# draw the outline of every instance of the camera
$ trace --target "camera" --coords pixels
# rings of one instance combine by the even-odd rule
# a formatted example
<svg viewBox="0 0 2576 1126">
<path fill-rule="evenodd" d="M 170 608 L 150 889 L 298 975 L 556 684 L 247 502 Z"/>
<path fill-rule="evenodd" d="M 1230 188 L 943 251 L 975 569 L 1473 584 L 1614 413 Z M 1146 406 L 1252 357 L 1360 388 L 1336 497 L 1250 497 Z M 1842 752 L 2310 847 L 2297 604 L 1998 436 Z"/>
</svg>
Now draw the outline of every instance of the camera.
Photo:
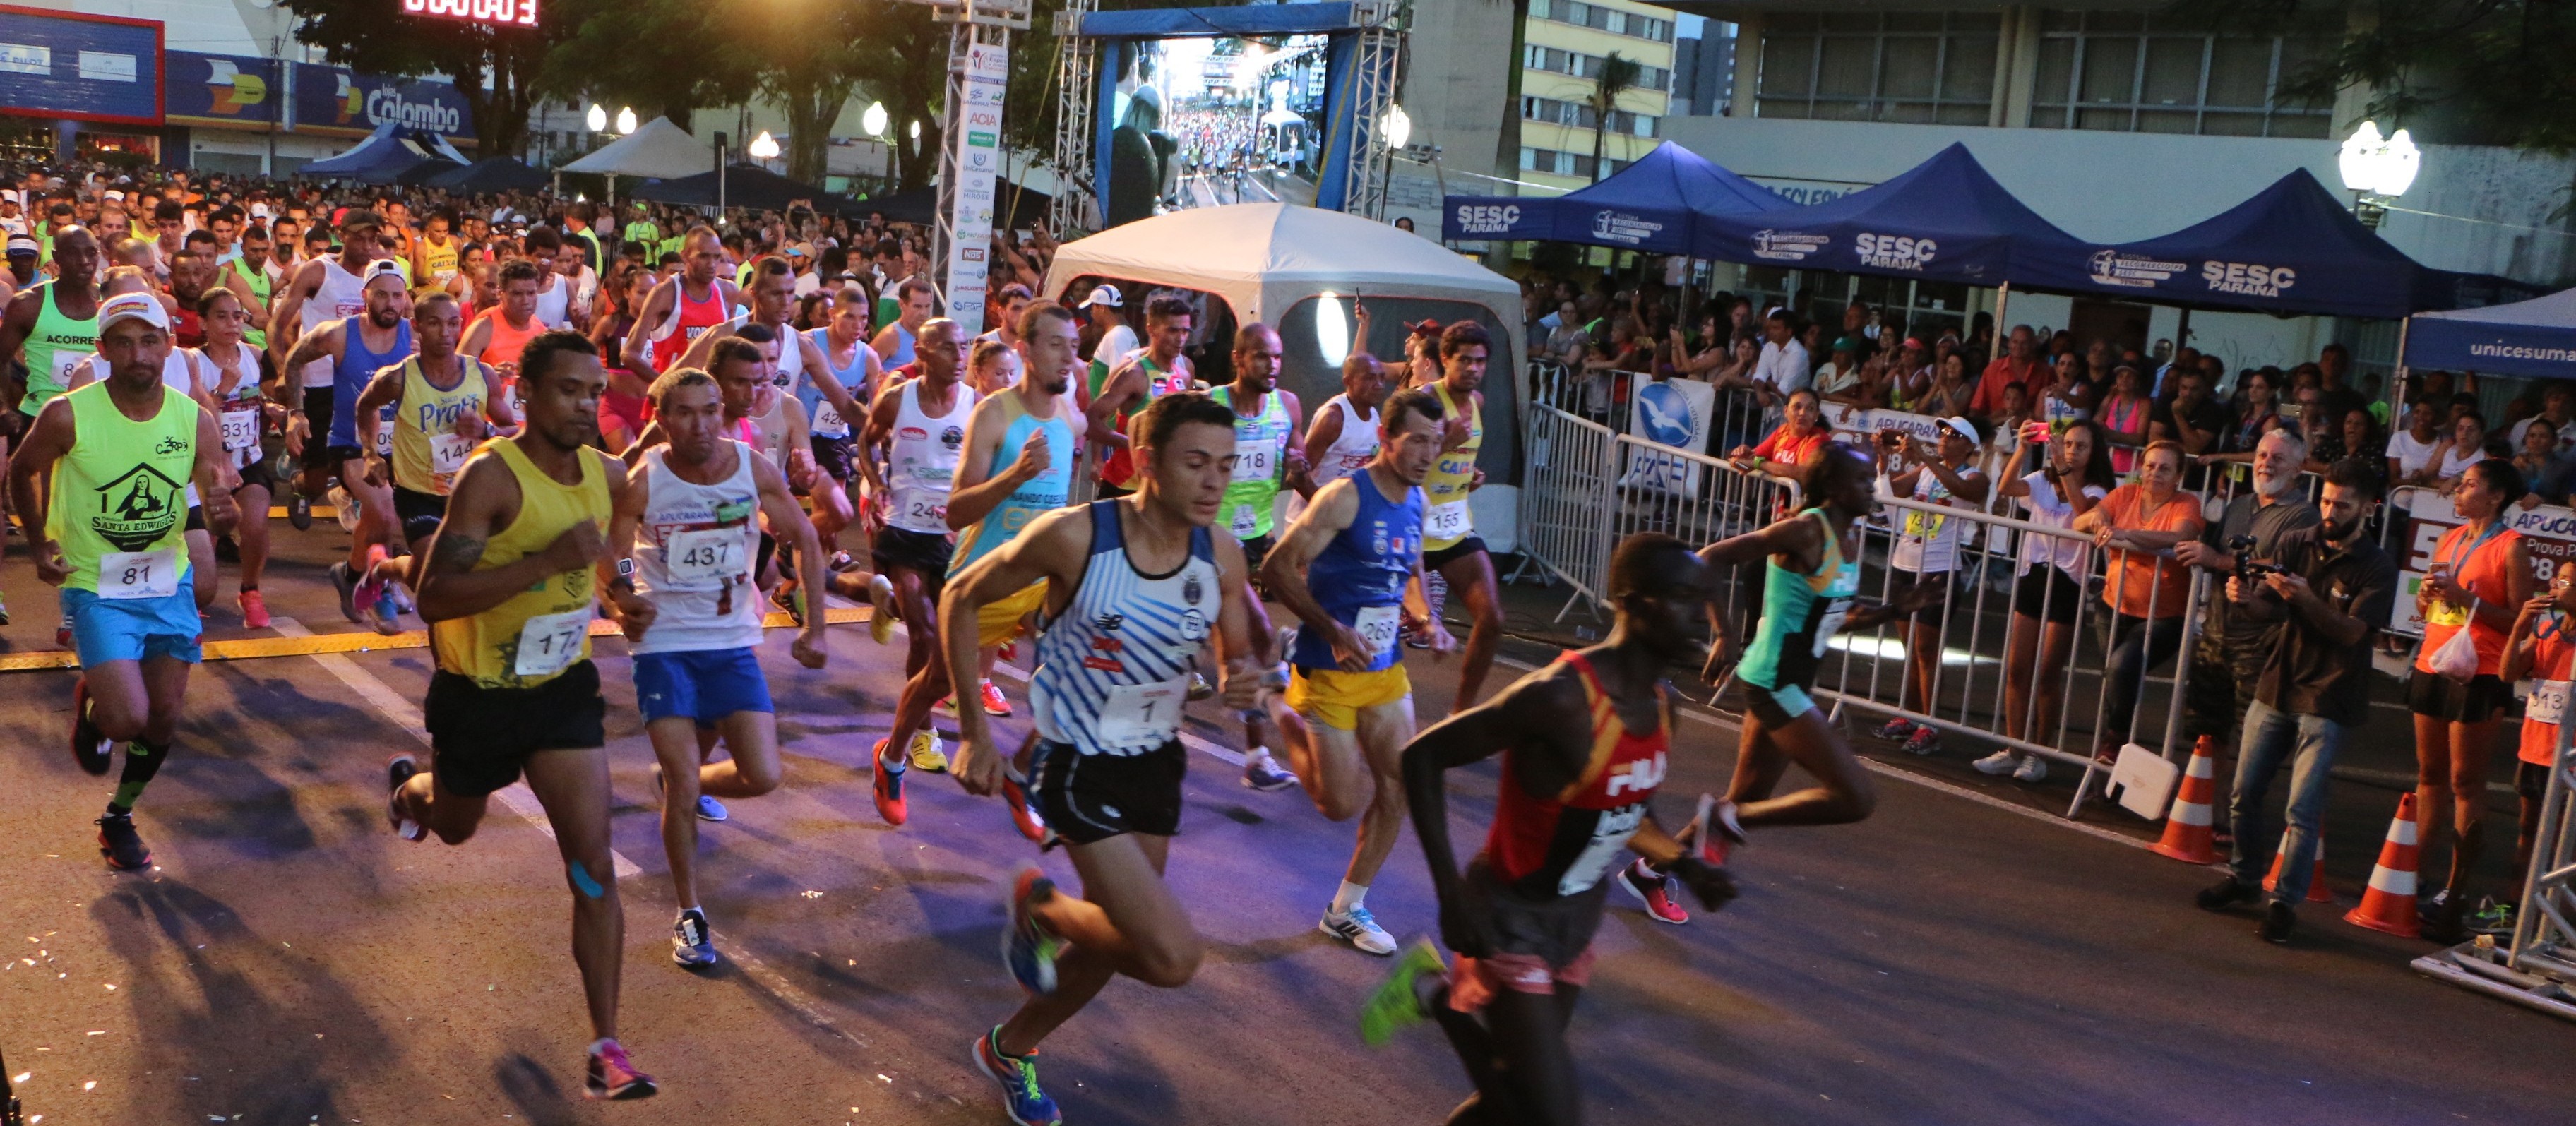
<svg viewBox="0 0 2576 1126">
<path fill-rule="evenodd" d="M 2250 557 L 2255 541 L 2251 535 L 2240 534 L 2229 538 L 2226 545 L 2236 561 L 2234 576 L 2242 584 L 2250 585 L 2254 578 L 2270 574 L 2287 573 L 2287 569 L 2276 563 L 2259 562 Z"/>
</svg>

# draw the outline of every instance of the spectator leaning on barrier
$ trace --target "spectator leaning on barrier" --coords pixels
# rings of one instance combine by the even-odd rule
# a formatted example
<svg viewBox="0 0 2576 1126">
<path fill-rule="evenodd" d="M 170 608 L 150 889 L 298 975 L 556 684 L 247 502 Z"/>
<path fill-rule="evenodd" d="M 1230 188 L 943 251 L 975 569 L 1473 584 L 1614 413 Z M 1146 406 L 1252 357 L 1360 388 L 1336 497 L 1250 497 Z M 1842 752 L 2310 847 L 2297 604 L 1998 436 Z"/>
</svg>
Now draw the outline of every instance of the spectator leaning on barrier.
<svg viewBox="0 0 2576 1126">
<path fill-rule="evenodd" d="M 2241 572 L 2226 583 L 2230 619 L 2277 623 L 2276 636 L 2263 661 L 2243 722 L 2231 817 L 2236 832 L 2229 850 L 2229 876 L 2198 895 L 2199 906 L 2216 911 L 2261 897 L 2260 881 L 2272 862 L 2276 841 L 2265 823 L 2268 789 L 2285 758 L 2291 766 L 2286 835 L 2279 839 L 2280 877 L 2269 897 L 2258 933 L 2267 942 L 2286 943 L 2313 872 L 2331 768 L 2344 739 L 2366 720 L 2369 706 L 2370 639 L 2392 610 L 2398 579 L 2396 565 L 2367 534 L 2369 518 L 2383 491 L 2379 472 L 2366 458 L 2345 458 L 2329 467 L 2321 495 L 2323 521 L 2283 532 L 2268 552 L 2257 549 L 2252 558 L 2273 567 L 2258 576 Z"/>
<path fill-rule="evenodd" d="M 1933 684 L 1941 654 L 1946 602 L 1952 590 L 1960 539 L 1969 522 L 1913 509 L 1903 509 L 1887 514 L 1899 527 L 1889 554 L 1890 582 L 1886 601 L 1907 605 L 1915 588 L 1932 587 L 1928 602 L 1910 616 L 1905 635 L 1907 673 L 1900 679 L 1898 708 L 1908 707 L 1909 691 L 1913 709 L 1930 715 L 1938 710 Z M 1918 502 L 1981 511 L 1991 488 L 1987 477 L 1976 465 L 1981 439 L 1975 426 L 1962 416 L 1940 420 L 1938 447 L 1919 438 L 1890 432 L 1880 435 L 1882 496 L 1903 496 Z M 1928 755 L 1939 748 L 1938 729 L 1895 716 L 1876 730 L 1879 739 L 1902 740 L 1906 752 Z"/>
<path fill-rule="evenodd" d="M 2004 735 L 2030 743 L 2046 743 L 2055 725 L 2090 562 L 2090 549 L 2078 536 L 2021 535 L 2020 568 L 2014 591 L 2006 661 Z M 2075 520 L 2090 513 L 2116 483 L 2102 427 L 2089 419 L 2077 419 L 2052 436 L 2046 423 L 2026 422 L 2018 432 L 2021 441 L 1998 479 L 2001 495 L 2019 501 L 2025 521 L 2070 530 Z M 2046 778 L 2046 759 L 2005 748 L 1974 763 L 1985 774 L 2012 774 L 2018 781 L 2037 782 Z M 2023 476 L 2019 470 L 2035 450 L 2041 468 Z"/>
<path fill-rule="evenodd" d="M 1788 395 L 1782 423 L 1756 446 L 1737 446 L 1727 457 L 1740 463 L 1750 460 L 1762 471 L 1780 477 L 1796 478 L 1802 476 L 1805 463 L 1832 438 L 1832 430 L 1822 417 L 1820 400 L 1812 389 L 1801 388 Z"/>
<path fill-rule="evenodd" d="M 2499 894 L 2468 915 L 2466 928 L 2482 933 L 2501 933 L 2512 929 L 2521 890 L 2532 859 L 2549 769 L 2554 759 L 2576 665 L 2576 561 L 2561 562 L 2547 588 L 2525 601 L 2510 631 L 2499 675 L 2508 683 L 2528 677 L 2532 684 L 2518 738 L 2515 789 L 2519 801 L 2513 872 Z"/>
<path fill-rule="evenodd" d="M 2222 451 L 2221 441 L 2228 429 L 2228 411 L 2209 396 L 2210 380 L 2199 370 L 2185 370 L 2177 374 L 2172 399 L 2155 403 L 2150 414 L 2150 437 L 2159 440 L 2170 439 L 2180 443 L 2186 456 Z"/>
<path fill-rule="evenodd" d="M 2222 576 L 2234 575 L 2243 559 L 2277 559 L 2282 535 L 2319 524 L 2319 510 L 2299 495 L 2300 471 L 2307 455 L 2304 441 L 2291 430 L 2278 430 L 2264 436 L 2254 452 L 2252 489 L 2228 502 L 2217 523 L 2206 526 L 2200 539 L 2176 544 L 2176 559 Z M 2282 630 L 2279 619 L 2244 613 L 2226 599 L 2212 599 L 2196 645 L 2186 701 L 2189 732 L 2217 739 L 2223 759 L 2233 759 L 2236 739 L 2255 694 L 2255 683 L 2276 647 Z"/>
<path fill-rule="evenodd" d="M 2176 543 L 2197 538 L 2204 524 L 2198 496 L 2179 491 L 2184 456 L 2177 442 L 2151 442 L 2140 455 L 2138 480 L 2113 490 L 2102 503 L 2076 520 L 2074 529 L 2094 535 L 2096 544 L 2109 550 L 2102 600 L 2114 613 L 2108 637 L 2102 721 L 2096 735 L 2094 757 L 2106 760 L 2129 735 L 2133 713 L 2148 673 L 2177 651 L 2189 608 L 2188 569 L 2163 558 Z"/>
<path fill-rule="evenodd" d="M 2418 756 L 2417 808 L 2423 872 L 2433 872 L 2433 852 L 2447 820 L 2453 822 L 2449 876 L 2442 889 L 2421 905 L 2435 939 L 2456 942 L 2462 936 L 2469 880 L 2482 849 L 2482 819 L 2490 753 L 2495 743 L 2497 722 L 2510 693 L 2501 673 L 2505 640 L 2517 611 L 2529 598 L 2535 581 L 2522 535 L 2510 529 L 2504 506 L 2524 491 L 2519 473 L 2508 460 L 2486 459 L 2465 470 L 2451 499 L 2463 522 L 2440 538 L 2416 597 L 2425 630 L 2408 689 Z M 2432 659 L 2460 631 L 2467 630 L 2476 654 L 2474 674 L 2464 679 L 2439 672 Z"/>
</svg>

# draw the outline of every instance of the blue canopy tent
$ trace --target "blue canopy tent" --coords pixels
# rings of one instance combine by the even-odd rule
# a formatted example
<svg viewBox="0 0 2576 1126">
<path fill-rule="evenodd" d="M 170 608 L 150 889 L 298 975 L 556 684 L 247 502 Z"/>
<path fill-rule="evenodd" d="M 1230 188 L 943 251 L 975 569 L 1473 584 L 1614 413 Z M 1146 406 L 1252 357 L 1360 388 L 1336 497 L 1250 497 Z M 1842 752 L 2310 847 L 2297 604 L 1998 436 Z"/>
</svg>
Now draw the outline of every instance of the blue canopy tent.
<svg viewBox="0 0 2576 1126">
<path fill-rule="evenodd" d="M 1698 238 L 1701 215 L 1760 215 L 1792 208 L 1788 200 L 1668 140 L 1617 174 L 1559 197 L 1449 196 L 1444 199 L 1443 239 L 1453 241 L 1494 240 L 1545 240 L 1605 246 L 1662 254 L 1688 254 Z"/>
<path fill-rule="evenodd" d="M 2405 339 L 2403 361 L 2408 368 L 2473 370 L 2481 373 L 2532 378 L 2576 378 L 2576 288 L 2516 303 L 2450 311 L 2421 313 L 2411 319 Z"/>
<path fill-rule="evenodd" d="M 534 191 L 547 187 L 551 179 L 545 174 L 511 157 L 493 157 L 460 167 L 442 167 L 426 164 L 404 175 L 405 182 L 467 194 L 495 194 L 514 191 Z"/>
<path fill-rule="evenodd" d="M 441 136 L 387 122 L 350 150 L 326 159 L 307 163 L 296 170 L 297 176 L 338 178 L 370 183 L 394 183 L 407 174 L 422 171 L 424 165 L 437 164 L 462 166 L 469 163 Z"/>
<path fill-rule="evenodd" d="M 1745 263 L 1872 275 L 1913 277 L 1993 287 L 2012 278 L 2022 262 L 2063 259 L 2080 252 L 2084 245 L 2034 212 L 1995 181 L 1963 144 L 1953 144 L 1919 165 L 1877 185 L 1810 207 L 1718 217 L 1703 226 L 1689 253 L 1697 257 Z"/>
</svg>

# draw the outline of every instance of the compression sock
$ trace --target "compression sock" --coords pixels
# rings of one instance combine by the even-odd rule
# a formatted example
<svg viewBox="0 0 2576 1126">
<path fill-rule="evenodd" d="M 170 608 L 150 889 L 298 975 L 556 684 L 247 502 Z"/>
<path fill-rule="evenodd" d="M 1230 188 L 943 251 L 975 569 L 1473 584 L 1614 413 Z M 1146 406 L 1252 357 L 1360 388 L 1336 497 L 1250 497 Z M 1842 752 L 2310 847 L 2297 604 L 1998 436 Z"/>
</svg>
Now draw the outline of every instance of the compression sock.
<svg viewBox="0 0 2576 1126">
<path fill-rule="evenodd" d="M 1346 880 L 1340 884 L 1331 906 L 1332 913 L 1336 915 L 1346 915 L 1353 909 L 1362 905 L 1369 888 L 1365 885 L 1354 884 Z"/>
<path fill-rule="evenodd" d="M 120 815 L 130 813 L 139 796 L 157 773 L 171 749 L 167 744 L 156 747 L 142 740 L 134 740 L 126 744 L 126 758 L 117 789 L 106 809 L 110 815 Z"/>
</svg>

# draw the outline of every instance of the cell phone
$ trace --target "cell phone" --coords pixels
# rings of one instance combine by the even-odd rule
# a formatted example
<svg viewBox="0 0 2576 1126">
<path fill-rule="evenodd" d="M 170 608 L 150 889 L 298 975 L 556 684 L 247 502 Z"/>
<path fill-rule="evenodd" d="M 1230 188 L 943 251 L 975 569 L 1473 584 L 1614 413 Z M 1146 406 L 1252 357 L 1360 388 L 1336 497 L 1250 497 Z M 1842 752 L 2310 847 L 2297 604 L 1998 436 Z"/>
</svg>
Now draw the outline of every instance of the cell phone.
<svg viewBox="0 0 2576 1126">
<path fill-rule="evenodd" d="M 2046 444 L 2050 439 L 2050 425 L 2043 421 L 2033 421 L 2025 424 L 2021 435 L 2023 442 L 2031 444 Z"/>
</svg>

